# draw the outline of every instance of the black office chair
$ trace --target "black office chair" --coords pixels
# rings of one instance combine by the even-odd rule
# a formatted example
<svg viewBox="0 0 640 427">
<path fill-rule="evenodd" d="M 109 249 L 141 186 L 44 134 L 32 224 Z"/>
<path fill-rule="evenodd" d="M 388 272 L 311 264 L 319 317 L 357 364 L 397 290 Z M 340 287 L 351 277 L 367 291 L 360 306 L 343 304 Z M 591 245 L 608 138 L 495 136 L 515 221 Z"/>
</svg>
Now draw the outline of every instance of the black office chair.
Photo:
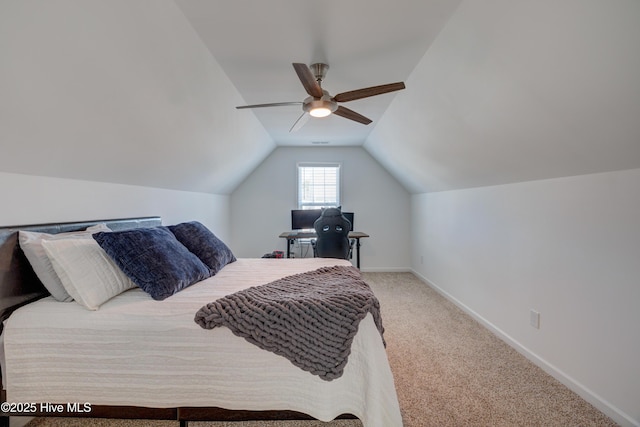
<svg viewBox="0 0 640 427">
<path fill-rule="evenodd" d="M 353 245 L 353 241 L 349 240 L 348 235 L 351 228 L 351 224 L 349 220 L 343 216 L 340 208 L 327 208 L 322 211 L 321 216 L 314 222 L 314 227 L 317 237 L 312 243 L 314 251 L 314 256 L 318 257 L 350 259 Z"/>
</svg>

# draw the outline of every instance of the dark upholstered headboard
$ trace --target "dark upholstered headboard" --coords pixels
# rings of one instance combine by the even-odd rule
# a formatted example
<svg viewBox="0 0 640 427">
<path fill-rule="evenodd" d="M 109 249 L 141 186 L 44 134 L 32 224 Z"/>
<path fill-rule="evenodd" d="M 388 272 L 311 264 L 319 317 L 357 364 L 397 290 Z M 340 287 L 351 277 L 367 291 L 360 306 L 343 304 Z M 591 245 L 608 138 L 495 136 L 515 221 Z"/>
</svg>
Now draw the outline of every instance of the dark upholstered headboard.
<svg viewBox="0 0 640 427">
<path fill-rule="evenodd" d="M 2 322 L 16 309 L 31 302 L 49 295 L 49 294 L 35 274 L 18 243 L 18 231 L 23 230 L 43 232 L 53 234 L 64 232 L 83 230 L 90 226 L 100 223 L 106 223 L 108 227 L 114 231 L 134 228 L 151 227 L 161 225 L 161 217 L 149 217 L 103 220 L 44 224 L 17 226 L 0 227 L 0 332 L 2 328 Z"/>
</svg>

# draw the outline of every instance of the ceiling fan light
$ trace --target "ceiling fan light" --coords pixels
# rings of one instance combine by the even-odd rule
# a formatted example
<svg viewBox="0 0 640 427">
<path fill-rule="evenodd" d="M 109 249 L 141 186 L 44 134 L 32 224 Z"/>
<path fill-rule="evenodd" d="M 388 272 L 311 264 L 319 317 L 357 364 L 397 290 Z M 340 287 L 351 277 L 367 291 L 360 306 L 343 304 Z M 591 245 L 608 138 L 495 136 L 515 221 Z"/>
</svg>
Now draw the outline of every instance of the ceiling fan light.
<svg viewBox="0 0 640 427">
<path fill-rule="evenodd" d="M 303 110 L 307 112 L 314 117 L 324 117 L 328 116 L 337 109 L 338 105 L 327 96 L 317 99 L 310 97 L 306 99 L 303 105 Z"/>
<path fill-rule="evenodd" d="M 331 114 L 332 113 L 331 109 L 330 109 L 326 107 L 318 107 L 311 109 L 309 112 L 310 115 L 314 117 L 325 117 Z"/>
</svg>

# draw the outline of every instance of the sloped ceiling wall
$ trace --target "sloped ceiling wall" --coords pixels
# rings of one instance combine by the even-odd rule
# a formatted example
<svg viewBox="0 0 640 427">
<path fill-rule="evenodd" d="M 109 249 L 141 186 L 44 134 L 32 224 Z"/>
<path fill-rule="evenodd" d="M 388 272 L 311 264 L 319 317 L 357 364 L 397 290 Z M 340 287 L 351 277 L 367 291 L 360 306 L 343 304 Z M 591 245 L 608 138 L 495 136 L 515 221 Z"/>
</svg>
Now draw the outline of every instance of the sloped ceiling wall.
<svg viewBox="0 0 640 427">
<path fill-rule="evenodd" d="M 172 0 L 135 1 L 124 0 L 92 1 L 61 0 L 40 2 L 7 0 L 0 2 L 0 134 L 1 142 L 0 171 L 146 186 L 218 194 L 229 194 L 276 146 L 256 118 L 229 107 L 244 101 Z"/>
<path fill-rule="evenodd" d="M 407 81 L 407 90 L 399 93 L 365 143 L 364 147 L 413 193 L 438 191 L 635 168 L 640 168 L 640 2 L 587 0 L 533 1 L 486 0 L 463 2 Z"/>
<path fill-rule="evenodd" d="M 413 194 L 640 167 L 640 3 L 636 0 L 539 0 L 464 0 L 406 81 L 407 89 L 396 94 L 394 100 L 364 143 L 364 147 Z M 40 2 L 1 0 L 0 4 L 0 171 L 136 185 L 229 195 L 276 146 L 254 115 L 231 107 L 246 103 L 173 0 L 134 1 L 124 0 L 94 1 L 62 0 Z"/>
</svg>

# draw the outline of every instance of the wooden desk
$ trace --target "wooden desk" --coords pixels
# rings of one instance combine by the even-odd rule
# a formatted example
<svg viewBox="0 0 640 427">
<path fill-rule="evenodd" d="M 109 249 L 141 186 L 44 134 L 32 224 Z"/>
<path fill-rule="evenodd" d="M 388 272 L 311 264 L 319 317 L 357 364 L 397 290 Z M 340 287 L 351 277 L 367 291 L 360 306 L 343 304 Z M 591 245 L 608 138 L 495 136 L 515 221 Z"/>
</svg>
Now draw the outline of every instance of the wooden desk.
<svg viewBox="0 0 640 427">
<path fill-rule="evenodd" d="M 306 232 L 298 231 L 288 231 L 280 233 L 279 237 L 287 239 L 287 258 L 290 258 L 290 246 L 298 239 L 310 239 L 317 238 L 315 231 Z M 348 237 L 350 239 L 356 239 L 356 265 L 359 270 L 360 267 L 360 239 L 362 238 L 371 237 L 366 233 L 362 232 L 350 231 Z"/>
</svg>

